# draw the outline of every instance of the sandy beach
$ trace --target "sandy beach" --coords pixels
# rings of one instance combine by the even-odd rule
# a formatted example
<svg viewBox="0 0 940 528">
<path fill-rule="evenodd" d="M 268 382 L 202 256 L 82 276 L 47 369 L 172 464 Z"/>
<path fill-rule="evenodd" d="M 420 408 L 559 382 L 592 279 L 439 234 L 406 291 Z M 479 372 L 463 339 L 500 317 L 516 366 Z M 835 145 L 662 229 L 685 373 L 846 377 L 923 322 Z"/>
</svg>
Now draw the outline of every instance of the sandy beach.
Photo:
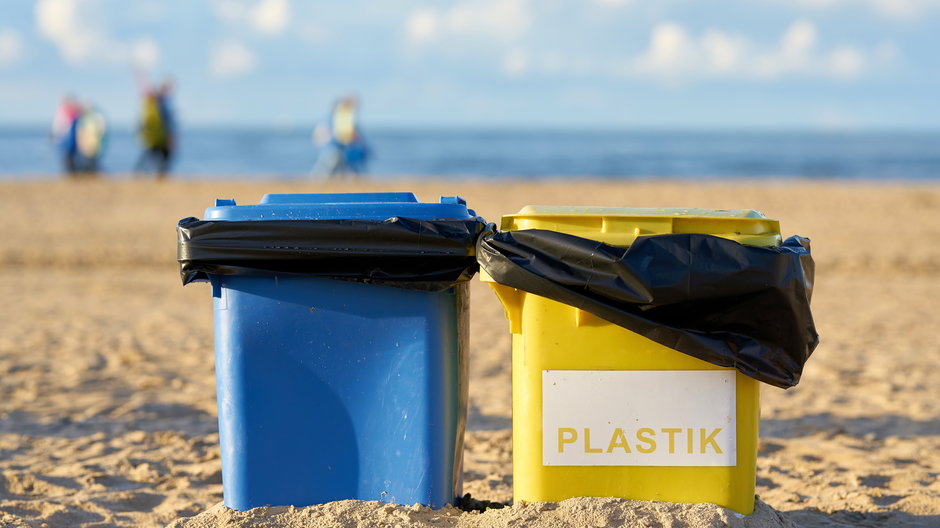
<svg viewBox="0 0 940 528">
<path fill-rule="evenodd" d="M 940 347 L 936 338 L 940 309 L 940 186 L 836 182 L 608 182 L 596 181 L 500 182 L 400 181 L 392 183 L 251 183 L 91 180 L 0 184 L 0 377 L 0 527 L 110 527 L 427 526 L 431 527 L 572 526 L 768 527 L 940 526 Z M 813 308 L 821 342 L 796 389 L 764 387 L 757 482 L 758 507 L 748 518 L 712 505 L 684 505 L 599 498 L 524 504 L 480 513 L 351 501 L 301 508 L 264 508 L 238 513 L 223 507 L 216 411 L 211 302 L 208 285 L 181 286 L 175 260 L 177 219 L 201 215 L 215 198 L 234 198 L 241 204 L 255 203 L 266 192 L 414 191 L 424 201 L 459 193 L 479 214 L 492 221 L 527 204 L 756 209 L 780 221 L 784 234 L 811 237 L 817 269 Z M 510 368 L 510 333 L 500 305 L 488 287 L 475 279 L 472 284 L 470 413 L 465 460 L 465 490 L 478 500 L 508 502 L 512 498 Z"/>
</svg>

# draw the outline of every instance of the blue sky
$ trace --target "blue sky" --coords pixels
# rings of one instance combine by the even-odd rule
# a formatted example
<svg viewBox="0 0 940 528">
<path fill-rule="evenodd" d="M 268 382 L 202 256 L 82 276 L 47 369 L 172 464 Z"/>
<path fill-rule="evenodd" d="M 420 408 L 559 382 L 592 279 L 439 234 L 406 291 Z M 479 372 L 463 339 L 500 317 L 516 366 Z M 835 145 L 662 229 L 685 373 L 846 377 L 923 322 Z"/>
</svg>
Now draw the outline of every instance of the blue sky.
<svg viewBox="0 0 940 528">
<path fill-rule="evenodd" d="M 769 0 L 696 2 L 689 0 L 510 0 L 302 2 L 298 0 L 134 0 L 13 0 L 0 4 L 0 124 L 47 123 L 62 93 L 71 92 L 100 106 L 115 124 L 132 125 L 138 109 L 134 70 L 147 70 L 155 79 L 170 73 L 179 85 L 174 104 L 185 125 L 307 126 L 321 117 L 335 97 L 351 90 L 361 95 L 366 124 L 392 126 L 829 129 L 845 130 L 940 129 L 940 0 Z"/>
</svg>

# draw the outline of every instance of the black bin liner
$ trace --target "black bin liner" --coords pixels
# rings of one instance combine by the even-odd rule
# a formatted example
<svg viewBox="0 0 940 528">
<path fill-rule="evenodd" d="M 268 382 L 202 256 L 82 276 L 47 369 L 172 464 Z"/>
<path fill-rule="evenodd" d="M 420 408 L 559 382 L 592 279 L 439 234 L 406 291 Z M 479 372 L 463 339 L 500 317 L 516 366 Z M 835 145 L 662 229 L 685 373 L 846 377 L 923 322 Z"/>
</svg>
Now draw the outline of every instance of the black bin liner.
<svg viewBox="0 0 940 528">
<path fill-rule="evenodd" d="M 182 219 L 178 224 L 178 260 L 183 284 L 208 280 L 210 274 L 222 275 L 267 273 L 276 274 L 292 274 L 393 286 L 426 291 L 442 291 L 471 278 L 479 268 L 475 258 L 475 242 L 489 227 L 481 218 L 424 220 L 400 217 L 384 220 L 341 219 L 337 220 L 206 221 L 193 218 Z"/>
<path fill-rule="evenodd" d="M 678 351 L 722 367 L 732 367 L 750 377 L 784 389 L 798 384 L 803 366 L 819 342 L 810 309 L 814 270 L 809 239 L 793 236 L 777 247 L 753 247 L 715 236 L 699 234 L 669 234 L 640 237 L 627 249 L 567 234 L 537 229 L 495 233 L 478 239 L 477 257 L 482 269 L 498 283 L 574 306 Z"/>
</svg>

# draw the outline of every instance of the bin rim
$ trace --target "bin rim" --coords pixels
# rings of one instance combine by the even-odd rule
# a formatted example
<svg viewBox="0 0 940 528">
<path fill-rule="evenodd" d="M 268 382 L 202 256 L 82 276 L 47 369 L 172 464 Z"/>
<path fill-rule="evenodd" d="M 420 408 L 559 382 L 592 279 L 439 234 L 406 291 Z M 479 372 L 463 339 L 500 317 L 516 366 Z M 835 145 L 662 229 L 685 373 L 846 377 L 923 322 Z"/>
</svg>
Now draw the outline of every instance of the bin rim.
<svg viewBox="0 0 940 528">
<path fill-rule="evenodd" d="M 781 234 L 780 222 L 752 209 L 660 208 L 649 208 L 590 206 L 527 205 L 514 214 L 502 215 L 499 228 L 503 231 L 515 231 L 529 229 L 545 229 L 575 235 L 620 247 L 630 247 L 640 236 L 655 236 L 667 234 L 708 234 L 722 237 L 747 245 L 761 247 L 779 246 L 783 241 Z"/>
<path fill-rule="evenodd" d="M 605 206 L 574 206 L 552 205 L 526 205 L 514 214 L 503 215 L 503 218 L 563 216 L 593 216 L 616 217 L 675 217 L 713 219 L 740 219 L 773 220 L 759 211 L 752 209 L 721 209 L 699 208 L 652 208 Z"/>
<path fill-rule="evenodd" d="M 273 193 L 265 194 L 258 203 L 238 205 L 233 199 L 217 199 L 215 205 L 205 209 L 204 219 L 208 221 L 263 221 L 282 220 L 292 221 L 313 220 L 374 220 L 379 221 L 397 217 L 414 218 L 424 220 L 446 219 L 465 220 L 475 217 L 476 213 L 467 207 L 466 201 L 458 196 L 441 196 L 439 201 L 420 202 L 413 192 L 363 192 L 359 193 Z"/>
</svg>

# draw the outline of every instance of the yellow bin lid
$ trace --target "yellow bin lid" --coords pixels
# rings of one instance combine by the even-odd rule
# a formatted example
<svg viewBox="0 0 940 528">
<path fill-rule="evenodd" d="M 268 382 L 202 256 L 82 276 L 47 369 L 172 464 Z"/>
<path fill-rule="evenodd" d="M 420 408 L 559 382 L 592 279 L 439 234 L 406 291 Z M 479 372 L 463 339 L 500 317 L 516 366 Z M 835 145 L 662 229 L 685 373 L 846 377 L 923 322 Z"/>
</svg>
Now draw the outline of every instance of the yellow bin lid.
<svg viewBox="0 0 940 528">
<path fill-rule="evenodd" d="M 779 221 L 765 217 L 761 212 L 751 210 L 656 208 L 603 207 L 583 206 L 545 206 L 527 205 L 517 213 L 503 216 L 501 222 L 501 230 L 543 229 L 556 231 L 603 242 L 611 245 L 625 247 L 630 245 L 638 236 L 677 233 L 709 234 L 733 240 L 743 244 L 766 247 L 779 245 L 781 241 Z"/>
</svg>

